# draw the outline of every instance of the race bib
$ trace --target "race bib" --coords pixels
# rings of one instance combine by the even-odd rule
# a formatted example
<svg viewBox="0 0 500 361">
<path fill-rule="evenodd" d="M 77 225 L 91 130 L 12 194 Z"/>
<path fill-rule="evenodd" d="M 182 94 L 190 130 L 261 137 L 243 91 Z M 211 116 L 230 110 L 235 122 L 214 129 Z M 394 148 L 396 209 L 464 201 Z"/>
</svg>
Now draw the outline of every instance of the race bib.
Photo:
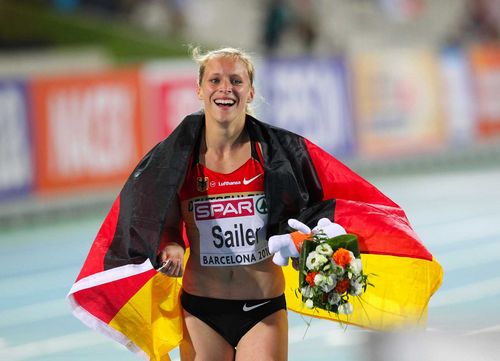
<svg viewBox="0 0 500 361">
<path fill-rule="evenodd" d="M 200 237 L 200 264 L 204 266 L 231 266 L 255 264 L 271 256 L 265 236 L 265 227 L 268 217 L 266 202 L 264 194 L 255 196 L 197 201 L 193 203 L 194 220 L 199 231 Z"/>
</svg>

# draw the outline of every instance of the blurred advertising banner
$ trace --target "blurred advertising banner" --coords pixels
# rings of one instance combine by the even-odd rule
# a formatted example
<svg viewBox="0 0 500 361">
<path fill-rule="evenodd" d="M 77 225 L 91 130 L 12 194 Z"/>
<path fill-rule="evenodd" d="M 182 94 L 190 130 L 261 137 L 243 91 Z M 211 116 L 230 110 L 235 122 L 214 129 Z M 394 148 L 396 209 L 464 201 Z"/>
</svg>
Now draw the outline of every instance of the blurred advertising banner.
<svg viewBox="0 0 500 361">
<path fill-rule="evenodd" d="M 115 185 L 121 185 L 128 176 L 144 151 L 141 144 L 142 132 L 141 127 L 138 71 L 134 69 L 121 69 L 108 72 L 61 77 L 33 79 L 32 89 L 35 149 L 36 159 L 36 186 L 38 191 L 62 190 Z"/>
<path fill-rule="evenodd" d="M 193 61 L 172 61 L 170 62 L 159 62 L 146 64 L 141 70 L 141 77 L 143 85 L 144 97 L 144 116 L 145 122 L 144 143 L 147 149 L 149 149 L 170 134 L 173 129 L 183 120 L 185 116 L 201 109 L 202 105 L 197 95 L 197 68 Z"/>
<path fill-rule="evenodd" d="M 445 142 L 445 122 L 441 110 L 439 62 L 435 53 L 425 50 L 410 49 L 406 50 L 386 50 L 382 52 L 360 53 L 352 58 L 353 92 L 354 92 L 357 135 L 360 154 L 370 157 L 395 156 L 402 154 L 413 154 L 441 149 Z"/>
<path fill-rule="evenodd" d="M 428 5 L 425 0 L 377 0 L 378 5 L 385 13 L 388 16 L 393 20 L 402 22 L 406 21 L 410 21 L 416 19 L 424 14 Z"/>
<path fill-rule="evenodd" d="M 32 184 L 32 171 L 30 134 L 28 118 L 27 95 L 25 84 L 21 82 L 13 81 L 0 81 L 0 201 L 4 199 L 20 195 L 30 191 Z"/>
<path fill-rule="evenodd" d="M 353 146 L 353 133 L 348 92 L 347 88 L 345 63 L 339 59 L 300 59 L 273 59 L 262 63 L 257 79 L 264 79 L 258 82 L 257 99 L 261 93 L 263 100 L 258 117 L 266 122 L 289 130 L 304 136 L 335 156 L 351 155 Z"/>
<path fill-rule="evenodd" d="M 448 130 L 447 132 L 449 145 L 468 145 L 474 143 L 476 136 L 476 127 L 474 115 L 474 103 L 472 100 L 472 80 L 467 57 L 461 48 L 449 48 L 440 53 L 440 61 L 443 86 L 442 94 L 444 111 Z"/>
<path fill-rule="evenodd" d="M 486 45 L 471 47 L 469 55 L 473 78 L 475 100 L 477 104 L 477 117 L 478 135 L 480 139 L 485 139 L 500 136 L 500 44 L 488 46 Z"/>
</svg>

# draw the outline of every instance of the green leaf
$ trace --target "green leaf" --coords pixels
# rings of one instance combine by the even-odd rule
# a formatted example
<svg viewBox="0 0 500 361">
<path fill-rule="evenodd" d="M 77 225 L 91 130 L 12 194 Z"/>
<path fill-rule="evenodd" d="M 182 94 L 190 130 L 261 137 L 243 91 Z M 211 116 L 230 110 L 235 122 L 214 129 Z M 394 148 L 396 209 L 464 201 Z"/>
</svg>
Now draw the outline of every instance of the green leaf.
<svg viewBox="0 0 500 361">
<path fill-rule="evenodd" d="M 326 240 L 326 243 L 330 245 L 334 251 L 340 248 L 346 249 L 352 252 L 356 258 L 360 258 L 360 253 L 358 243 L 358 237 L 353 234 L 346 234 L 340 235 Z"/>
<path fill-rule="evenodd" d="M 306 270 L 305 272 L 306 266 L 306 262 L 307 256 L 310 252 L 314 250 L 317 244 L 316 242 L 309 240 L 305 240 L 303 243 L 300 256 L 299 263 L 299 270 L 302 272 L 299 272 L 299 287 L 301 287 L 306 283 L 305 278 L 307 274 Z"/>
</svg>

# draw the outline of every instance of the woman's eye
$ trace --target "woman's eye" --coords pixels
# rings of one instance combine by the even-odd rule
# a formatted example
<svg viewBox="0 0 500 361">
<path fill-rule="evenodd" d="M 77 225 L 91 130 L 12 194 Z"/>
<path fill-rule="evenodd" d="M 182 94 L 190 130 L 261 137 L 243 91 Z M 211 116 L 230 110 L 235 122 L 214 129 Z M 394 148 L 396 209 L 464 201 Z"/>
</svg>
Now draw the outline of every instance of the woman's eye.
<svg viewBox="0 0 500 361">
<path fill-rule="evenodd" d="M 237 85 L 242 84 L 242 81 L 238 79 L 233 79 L 232 82 L 233 85 Z"/>
<path fill-rule="evenodd" d="M 220 80 L 216 78 L 214 79 L 210 79 L 209 81 L 214 84 L 217 84 L 219 81 Z"/>
</svg>

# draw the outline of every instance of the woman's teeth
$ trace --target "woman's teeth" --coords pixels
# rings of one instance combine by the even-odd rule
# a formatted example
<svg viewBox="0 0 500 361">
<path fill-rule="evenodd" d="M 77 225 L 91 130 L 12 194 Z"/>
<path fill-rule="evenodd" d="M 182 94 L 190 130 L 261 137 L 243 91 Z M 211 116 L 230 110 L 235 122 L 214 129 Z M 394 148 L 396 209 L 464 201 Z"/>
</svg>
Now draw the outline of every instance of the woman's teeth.
<svg viewBox="0 0 500 361">
<path fill-rule="evenodd" d="M 219 100 L 215 100 L 215 104 L 218 105 L 227 106 L 231 106 L 235 104 L 235 102 L 234 100 L 226 99 L 217 99 Z"/>
</svg>

